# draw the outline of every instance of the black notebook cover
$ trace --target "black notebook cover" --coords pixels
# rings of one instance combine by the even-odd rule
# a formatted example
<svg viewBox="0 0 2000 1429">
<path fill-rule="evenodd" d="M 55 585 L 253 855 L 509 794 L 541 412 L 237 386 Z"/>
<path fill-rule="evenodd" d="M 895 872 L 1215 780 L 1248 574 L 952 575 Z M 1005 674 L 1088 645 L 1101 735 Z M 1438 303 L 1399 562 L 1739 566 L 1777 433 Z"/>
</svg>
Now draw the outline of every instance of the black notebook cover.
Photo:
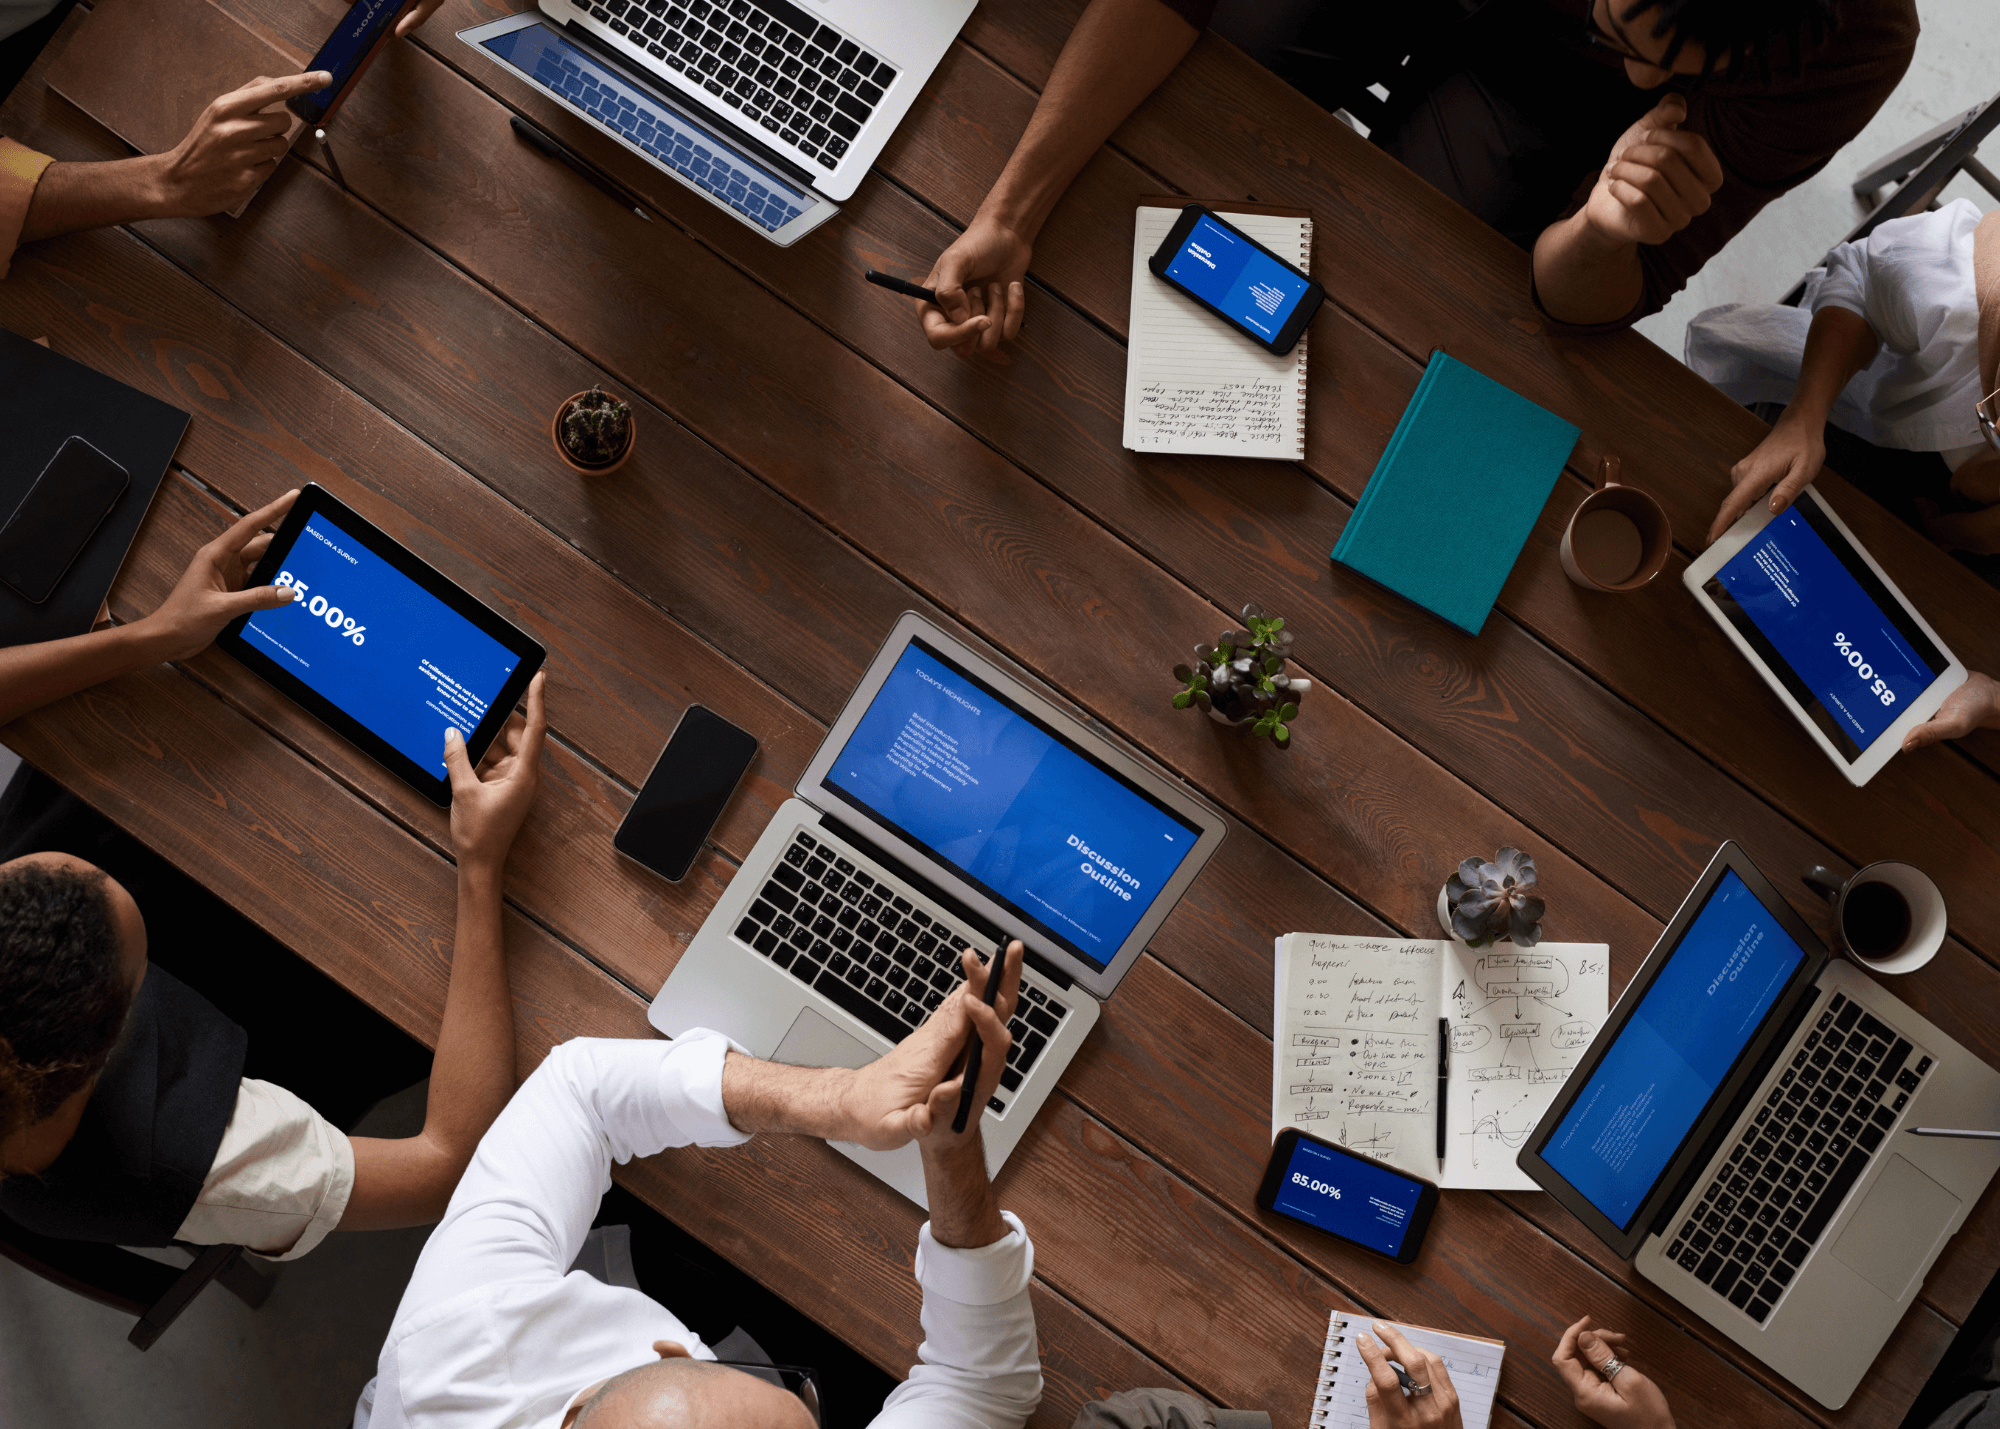
<svg viewBox="0 0 2000 1429">
<path fill-rule="evenodd" d="M 189 414 L 6 330 L 0 328 L 0 419 L 8 438 L 0 448 L 0 527 L 4 526 L 59 448 L 72 435 L 81 436 L 127 470 L 131 482 L 46 601 L 37 606 L 0 584 L 0 646 L 13 646 L 87 633 L 111 587 L 190 420 Z"/>
</svg>

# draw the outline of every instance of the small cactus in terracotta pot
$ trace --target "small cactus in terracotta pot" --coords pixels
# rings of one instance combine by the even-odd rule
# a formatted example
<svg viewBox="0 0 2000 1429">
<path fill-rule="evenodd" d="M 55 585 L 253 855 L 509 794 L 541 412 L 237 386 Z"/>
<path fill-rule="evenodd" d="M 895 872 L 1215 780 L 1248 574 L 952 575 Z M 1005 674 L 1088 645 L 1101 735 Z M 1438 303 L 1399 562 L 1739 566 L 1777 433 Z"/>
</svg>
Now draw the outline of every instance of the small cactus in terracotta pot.
<svg viewBox="0 0 2000 1429">
<path fill-rule="evenodd" d="M 558 409 L 551 422 L 551 436 L 559 456 L 574 470 L 592 474 L 606 474 L 625 464 L 636 442 L 636 426 L 629 404 L 604 392 L 599 386 L 569 397 Z"/>
</svg>

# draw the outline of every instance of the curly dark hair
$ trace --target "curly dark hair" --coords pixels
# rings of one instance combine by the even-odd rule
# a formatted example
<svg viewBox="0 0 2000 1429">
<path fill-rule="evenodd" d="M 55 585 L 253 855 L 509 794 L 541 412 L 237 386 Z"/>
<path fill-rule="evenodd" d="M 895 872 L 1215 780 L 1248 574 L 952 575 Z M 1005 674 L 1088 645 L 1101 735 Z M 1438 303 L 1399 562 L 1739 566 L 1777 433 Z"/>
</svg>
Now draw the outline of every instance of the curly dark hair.
<svg viewBox="0 0 2000 1429">
<path fill-rule="evenodd" d="M 31 864 L 0 871 L 0 1138 L 45 1119 L 101 1071 L 115 1047 L 132 1000 L 132 990 L 120 967 L 119 942 L 103 872 Z"/>
<path fill-rule="evenodd" d="M 1731 78 L 1757 83 L 1769 77 L 1774 53 L 1781 44 L 1786 50 L 1789 70 L 1800 70 L 1806 50 L 1819 44 L 1838 25 L 1841 0 L 1611 0 L 1620 24 L 1649 21 L 1653 38 L 1672 37 L 1659 65 L 1669 69 L 1688 42 L 1701 44 L 1706 58 L 1699 79 L 1706 80 L 1721 69 Z"/>
</svg>

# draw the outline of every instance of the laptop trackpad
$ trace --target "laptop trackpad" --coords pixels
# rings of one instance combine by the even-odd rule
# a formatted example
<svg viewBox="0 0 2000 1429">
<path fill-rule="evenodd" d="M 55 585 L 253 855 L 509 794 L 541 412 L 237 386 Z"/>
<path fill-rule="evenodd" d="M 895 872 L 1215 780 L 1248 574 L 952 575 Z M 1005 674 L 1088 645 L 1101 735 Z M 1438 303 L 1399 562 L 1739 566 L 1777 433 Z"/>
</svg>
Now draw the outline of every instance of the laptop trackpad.
<svg viewBox="0 0 2000 1429">
<path fill-rule="evenodd" d="M 1961 1200 L 1897 1154 L 1890 1161 L 1833 1247 L 1833 1255 L 1893 1299 L 1900 1300 L 1961 1205 Z"/>
<path fill-rule="evenodd" d="M 859 1068 L 876 1060 L 881 1054 L 845 1032 L 812 1008 L 803 1008 L 770 1059 L 776 1063 L 805 1067 L 832 1067 Z"/>
</svg>

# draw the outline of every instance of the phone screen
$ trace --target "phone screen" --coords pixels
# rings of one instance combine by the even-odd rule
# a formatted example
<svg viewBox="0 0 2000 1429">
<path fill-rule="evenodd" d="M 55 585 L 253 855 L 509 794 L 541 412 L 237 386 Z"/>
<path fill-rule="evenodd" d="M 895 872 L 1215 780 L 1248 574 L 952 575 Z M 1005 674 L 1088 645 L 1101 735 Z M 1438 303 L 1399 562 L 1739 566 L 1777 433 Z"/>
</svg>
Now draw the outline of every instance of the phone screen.
<svg viewBox="0 0 2000 1429">
<path fill-rule="evenodd" d="M 1339 1150 L 1301 1136 L 1295 1142 L 1269 1208 L 1392 1258 L 1399 1257 L 1427 1184 L 1361 1156 Z"/>
<path fill-rule="evenodd" d="M 1168 262 L 1164 275 L 1266 343 L 1275 341 L 1310 286 L 1311 281 L 1204 214 L 1198 217 L 1184 242 Z"/>
<path fill-rule="evenodd" d="M 614 837 L 615 849 L 674 882 L 687 872 L 757 750 L 756 738 L 704 707 L 695 704 L 688 709 Z"/>
<path fill-rule="evenodd" d="M 64 443 L 0 531 L 0 580 L 26 599 L 38 605 L 46 600 L 130 483 L 127 471 L 80 437 L 72 436 Z"/>
<path fill-rule="evenodd" d="M 333 76 L 329 88 L 297 97 L 288 103 L 293 112 L 310 121 L 319 119 L 342 93 L 359 65 L 368 55 L 401 8 L 404 0 L 357 0 L 305 68 L 305 73 L 320 69 Z"/>
</svg>

